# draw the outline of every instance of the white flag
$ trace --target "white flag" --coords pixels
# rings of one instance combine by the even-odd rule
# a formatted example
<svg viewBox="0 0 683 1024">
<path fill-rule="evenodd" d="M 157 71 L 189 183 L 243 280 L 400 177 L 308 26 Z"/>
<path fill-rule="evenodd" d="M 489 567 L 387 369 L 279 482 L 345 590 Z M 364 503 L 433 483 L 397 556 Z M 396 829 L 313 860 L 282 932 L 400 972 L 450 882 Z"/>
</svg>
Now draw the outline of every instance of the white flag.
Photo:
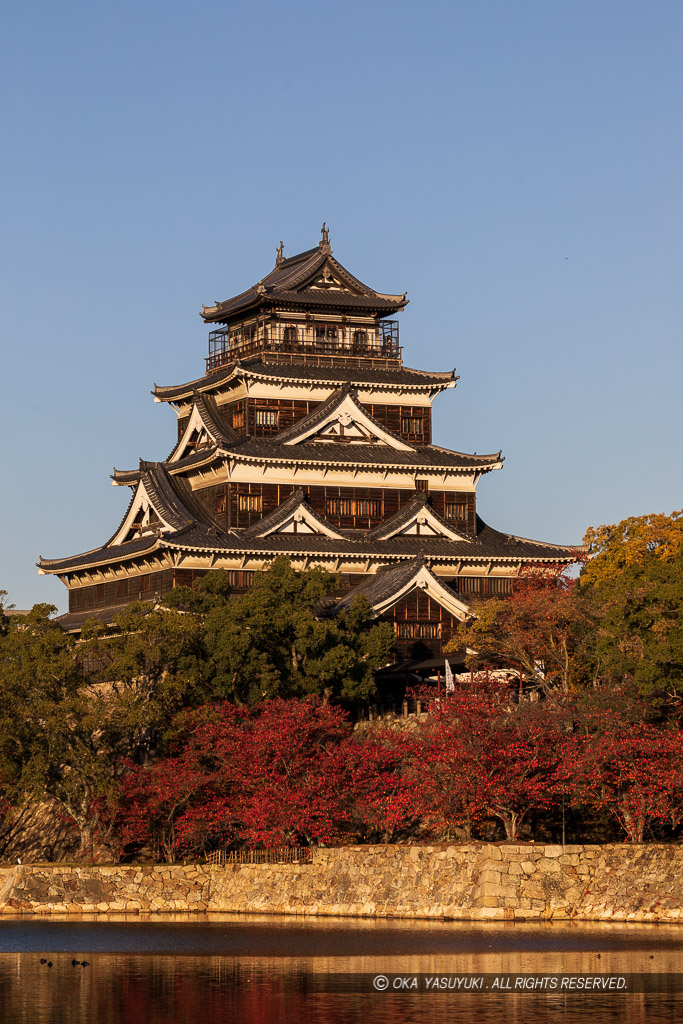
<svg viewBox="0 0 683 1024">
<path fill-rule="evenodd" d="M 449 661 L 445 659 L 445 687 L 447 692 L 451 692 L 454 691 L 454 679 L 451 667 Z"/>
</svg>

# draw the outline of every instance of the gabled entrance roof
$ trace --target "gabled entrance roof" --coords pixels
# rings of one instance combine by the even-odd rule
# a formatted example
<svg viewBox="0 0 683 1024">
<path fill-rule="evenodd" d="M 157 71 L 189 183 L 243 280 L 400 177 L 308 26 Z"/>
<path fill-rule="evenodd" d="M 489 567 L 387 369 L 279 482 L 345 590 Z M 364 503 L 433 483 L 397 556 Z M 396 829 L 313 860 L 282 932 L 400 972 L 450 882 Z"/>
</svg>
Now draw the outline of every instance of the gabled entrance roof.
<svg viewBox="0 0 683 1024">
<path fill-rule="evenodd" d="M 464 620 L 469 613 L 469 607 L 427 567 L 422 556 L 393 568 L 382 570 L 364 581 L 346 595 L 338 604 L 337 608 L 348 607 L 356 596 L 362 595 L 367 599 L 376 615 L 382 614 L 416 589 L 422 590 L 454 617 Z"/>
</svg>

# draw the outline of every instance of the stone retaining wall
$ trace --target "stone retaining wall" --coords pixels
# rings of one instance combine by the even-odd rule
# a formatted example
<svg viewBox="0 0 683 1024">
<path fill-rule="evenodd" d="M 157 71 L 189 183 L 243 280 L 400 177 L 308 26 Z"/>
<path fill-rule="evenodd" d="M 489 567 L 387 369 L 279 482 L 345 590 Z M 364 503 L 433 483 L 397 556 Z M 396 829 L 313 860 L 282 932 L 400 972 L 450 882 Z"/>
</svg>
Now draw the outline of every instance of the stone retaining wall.
<svg viewBox="0 0 683 1024">
<path fill-rule="evenodd" d="M 74 914 L 116 912 L 136 913 L 216 911 L 220 912 L 484 920 L 557 919 L 639 921 L 683 921 L 683 846 L 647 845 L 570 846 L 474 844 L 443 846 L 364 846 L 315 850 L 312 861 L 304 864 L 147 866 L 125 865 L 112 866 L 22 865 L 0 867 L 0 912 L 4 914 Z"/>
</svg>

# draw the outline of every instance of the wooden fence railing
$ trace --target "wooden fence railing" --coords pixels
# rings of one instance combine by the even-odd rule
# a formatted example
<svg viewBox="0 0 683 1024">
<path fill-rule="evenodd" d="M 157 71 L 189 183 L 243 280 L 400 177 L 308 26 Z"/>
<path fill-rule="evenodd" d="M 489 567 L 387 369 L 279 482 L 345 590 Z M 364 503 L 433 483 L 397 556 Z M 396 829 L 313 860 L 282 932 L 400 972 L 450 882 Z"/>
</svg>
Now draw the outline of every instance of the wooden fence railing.
<svg viewBox="0 0 683 1024">
<path fill-rule="evenodd" d="M 206 855 L 206 862 L 211 865 L 240 864 L 300 863 L 308 862 L 311 858 L 312 851 L 310 847 L 294 846 L 290 847 L 278 847 L 266 849 L 238 850 L 218 850 Z"/>
</svg>

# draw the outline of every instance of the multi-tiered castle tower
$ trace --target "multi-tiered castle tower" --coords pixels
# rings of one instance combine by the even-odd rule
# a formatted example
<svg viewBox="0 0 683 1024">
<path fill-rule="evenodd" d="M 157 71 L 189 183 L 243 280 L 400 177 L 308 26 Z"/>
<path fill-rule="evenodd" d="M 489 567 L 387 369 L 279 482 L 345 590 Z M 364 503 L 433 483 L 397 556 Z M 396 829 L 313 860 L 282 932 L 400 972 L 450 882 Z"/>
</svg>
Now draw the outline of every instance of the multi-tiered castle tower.
<svg viewBox="0 0 683 1024">
<path fill-rule="evenodd" d="M 489 528 L 476 513 L 476 487 L 482 475 L 503 467 L 501 453 L 473 456 L 432 444 L 431 406 L 436 395 L 457 385 L 454 371 L 433 373 L 404 367 L 396 315 L 407 303 L 406 295 L 378 293 L 350 274 L 333 256 L 325 224 L 317 247 L 287 259 L 279 247 L 274 269 L 249 290 L 202 311 L 203 320 L 212 326 L 205 375 L 184 385 L 154 388 L 155 401 L 170 404 L 177 414 L 177 442 L 165 461 L 141 463 L 135 471 L 114 471 L 113 483 L 132 488 L 132 499 L 120 526 L 102 547 L 68 559 L 40 559 L 39 571 L 58 575 L 69 589 L 69 612 L 61 619 L 65 628 L 77 630 L 90 615 L 107 620 L 132 600 L 159 598 L 175 585 L 187 585 L 211 570 L 226 569 L 237 593 L 278 555 L 286 555 L 297 570 L 319 565 L 341 576 L 340 602 L 364 593 L 377 614 L 394 622 L 397 660 L 439 656 L 458 621 L 466 615 L 469 595 L 504 594 L 522 567 L 535 563 L 567 564 L 575 560 L 576 549 L 514 537 Z"/>
</svg>

